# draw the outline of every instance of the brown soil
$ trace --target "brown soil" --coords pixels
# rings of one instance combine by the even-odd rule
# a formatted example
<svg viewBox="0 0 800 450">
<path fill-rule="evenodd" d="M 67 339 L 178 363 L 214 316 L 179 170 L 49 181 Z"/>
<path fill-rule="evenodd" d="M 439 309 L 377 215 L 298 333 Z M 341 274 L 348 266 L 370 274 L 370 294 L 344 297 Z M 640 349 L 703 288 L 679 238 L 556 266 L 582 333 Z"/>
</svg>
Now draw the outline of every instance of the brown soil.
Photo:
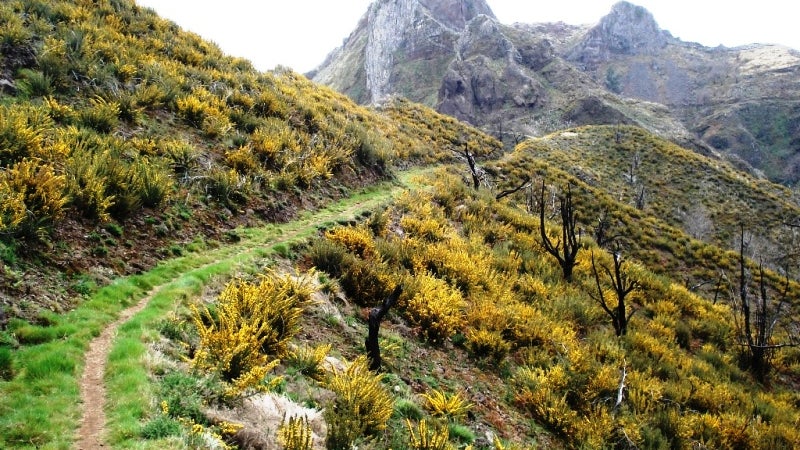
<svg viewBox="0 0 800 450">
<path fill-rule="evenodd" d="M 121 312 L 120 317 L 106 327 L 100 335 L 91 342 L 85 358 L 85 368 L 79 386 L 83 412 L 77 442 L 77 450 L 88 450 L 106 448 L 102 440 L 105 429 L 106 418 L 104 409 L 106 400 L 106 392 L 103 379 L 109 352 L 118 328 L 146 306 L 152 297 L 152 293 L 143 298 L 137 303 Z"/>
</svg>

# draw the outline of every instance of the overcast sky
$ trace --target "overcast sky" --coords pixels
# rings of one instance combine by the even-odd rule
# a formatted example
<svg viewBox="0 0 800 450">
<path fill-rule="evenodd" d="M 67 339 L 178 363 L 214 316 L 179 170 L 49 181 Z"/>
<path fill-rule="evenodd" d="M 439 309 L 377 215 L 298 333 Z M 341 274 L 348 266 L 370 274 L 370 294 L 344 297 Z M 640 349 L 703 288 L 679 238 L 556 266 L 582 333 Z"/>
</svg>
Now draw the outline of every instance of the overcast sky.
<svg viewBox="0 0 800 450">
<path fill-rule="evenodd" d="M 269 70 L 278 65 L 288 66 L 301 73 L 309 71 L 321 63 L 327 54 L 343 42 L 367 10 L 371 0 L 136 0 L 139 5 L 151 7 L 163 17 L 173 20 L 182 27 L 218 44 L 226 54 L 247 58 L 260 70 Z M 728 0 L 635 0 L 631 2 L 646 7 L 655 17 L 660 26 L 685 41 L 698 42 L 707 46 L 725 45 L 730 47 L 751 43 L 777 43 L 800 49 L 800 32 L 797 25 L 800 6 L 787 0 L 734 1 Z M 524 22 L 528 23 L 561 21 L 572 24 L 593 24 L 609 12 L 616 0 L 486 0 L 502 23 Z"/>
</svg>

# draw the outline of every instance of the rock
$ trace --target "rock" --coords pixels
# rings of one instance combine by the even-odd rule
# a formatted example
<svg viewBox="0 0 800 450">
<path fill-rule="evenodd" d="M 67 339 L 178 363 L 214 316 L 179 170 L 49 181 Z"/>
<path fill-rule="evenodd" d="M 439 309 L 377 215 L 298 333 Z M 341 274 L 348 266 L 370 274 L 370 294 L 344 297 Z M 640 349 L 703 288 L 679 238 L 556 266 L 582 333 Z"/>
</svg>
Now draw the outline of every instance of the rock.
<svg viewBox="0 0 800 450">
<path fill-rule="evenodd" d="M 723 157 L 756 174 L 761 169 L 771 180 L 793 185 L 800 177 L 800 52 L 777 45 L 751 45 L 735 48 L 710 48 L 680 40 L 660 28 L 650 11 L 623 0 L 594 26 L 573 26 L 562 23 L 501 25 L 484 0 L 379 0 L 373 3 L 351 35 L 314 72 L 314 81 L 331 86 L 361 103 L 381 103 L 397 95 L 421 103 L 495 134 L 511 147 L 522 136 L 541 136 L 573 124 L 633 124 L 707 156 Z"/>
</svg>

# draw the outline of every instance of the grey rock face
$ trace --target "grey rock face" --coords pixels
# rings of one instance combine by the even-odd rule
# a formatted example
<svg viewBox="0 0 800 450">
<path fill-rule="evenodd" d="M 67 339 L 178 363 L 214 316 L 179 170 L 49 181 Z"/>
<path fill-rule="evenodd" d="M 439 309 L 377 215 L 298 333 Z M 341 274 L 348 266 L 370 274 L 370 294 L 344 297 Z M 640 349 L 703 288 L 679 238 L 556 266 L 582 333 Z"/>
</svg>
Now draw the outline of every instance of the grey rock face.
<svg viewBox="0 0 800 450">
<path fill-rule="evenodd" d="M 314 81 L 328 85 L 363 103 L 378 103 L 388 96 L 399 95 L 427 105 L 487 130 L 512 143 L 522 135 L 539 135 L 572 124 L 634 124 L 706 154 L 726 154 L 759 168 L 773 180 L 794 183 L 800 179 L 800 52 L 775 45 L 755 45 L 737 48 L 709 48 L 679 40 L 660 28 L 650 11 L 627 2 L 620 2 L 592 28 L 560 24 L 500 24 L 484 0 L 377 0 L 342 47 L 333 52 L 314 74 Z"/>
<path fill-rule="evenodd" d="M 569 58 L 583 64 L 592 65 L 608 60 L 613 55 L 631 55 L 652 54 L 663 48 L 672 38 L 669 33 L 661 30 L 650 12 L 642 7 L 623 1 L 614 5 L 611 12 L 600 21 L 598 25 L 591 29 L 582 41 L 573 51 Z"/>
</svg>

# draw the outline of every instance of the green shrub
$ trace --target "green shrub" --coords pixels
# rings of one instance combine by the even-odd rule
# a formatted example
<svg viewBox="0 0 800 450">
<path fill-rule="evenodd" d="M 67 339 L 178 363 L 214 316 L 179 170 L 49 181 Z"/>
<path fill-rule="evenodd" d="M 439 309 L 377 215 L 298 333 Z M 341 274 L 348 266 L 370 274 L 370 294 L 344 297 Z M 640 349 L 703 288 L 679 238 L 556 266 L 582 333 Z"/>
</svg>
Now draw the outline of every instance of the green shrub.
<svg viewBox="0 0 800 450">
<path fill-rule="evenodd" d="M 424 416 L 424 410 L 412 400 L 404 398 L 400 398 L 395 403 L 395 416 L 405 419 L 408 419 L 416 421 L 421 420 Z"/>
<path fill-rule="evenodd" d="M 141 430 L 141 436 L 146 439 L 160 439 L 172 436 L 179 436 L 182 432 L 182 426 L 180 422 L 170 417 L 162 415 L 158 415 L 146 423 Z"/>
<path fill-rule="evenodd" d="M 318 268 L 334 277 L 340 277 L 343 269 L 342 264 L 347 254 L 346 248 L 340 244 L 323 238 L 314 240 L 308 252 L 311 262 Z"/>
<path fill-rule="evenodd" d="M 681 349 L 688 350 L 691 348 L 692 335 L 692 331 L 690 327 L 686 323 L 682 321 L 678 321 L 675 328 L 676 340 Z"/>
<path fill-rule="evenodd" d="M 95 153 L 77 147 L 66 163 L 66 170 L 67 191 L 70 197 L 72 205 L 86 217 L 103 221 L 109 219 L 109 210 L 116 200 L 113 194 L 107 193 L 105 175 L 107 162 L 110 158 L 109 152 Z"/>
<path fill-rule="evenodd" d="M 463 425 L 451 422 L 448 425 L 450 439 L 451 439 L 463 445 L 470 445 L 475 441 L 476 437 L 475 433 L 471 431 L 468 427 Z"/>
<path fill-rule="evenodd" d="M 144 158 L 134 164 L 133 169 L 137 174 L 136 178 L 139 182 L 136 190 L 142 204 L 147 207 L 159 207 L 168 197 L 173 185 L 172 181 L 163 168 Z"/>
<path fill-rule="evenodd" d="M 90 105 L 82 110 L 80 114 L 81 123 L 86 126 L 92 128 L 101 133 L 109 133 L 117 127 L 119 121 L 120 109 L 119 104 L 115 102 L 110 102 L 100 97 L 95 97 L 90 100 Z"/>
<path fill-rule="evenodd" d="M 27 97 L 40 97 L 49 95 L 53 93 L 53 81 L 51 77 L 41 72 L 28 69 L 22 69 L 18 72 L 21 78 L 17 80 L 17 87 L 21 94 Z"/>
<path fill-rule="evenodd" d="M 249 183 L 246 177 L 239 174 L 234 170 L 214 169 L 210 172 L 206 186 L 206 192 L 221 202 L 228 205 L 233 204 L 243 204 L 247 202 L 247 197 L 249 190 Z"/>
<path fill-rule="evenodd" d="M 216 398 L 219 388 L 212 379 L 195 377 L 176 370 L 166 373 L 159 383 L 159 392 L 160 396 L 166 404 L 167 413 L 170 417 L 189 419 L 196 423 L 203 424 L 207 421 L 204 411 L 207 398 Z"/>
</svg>

